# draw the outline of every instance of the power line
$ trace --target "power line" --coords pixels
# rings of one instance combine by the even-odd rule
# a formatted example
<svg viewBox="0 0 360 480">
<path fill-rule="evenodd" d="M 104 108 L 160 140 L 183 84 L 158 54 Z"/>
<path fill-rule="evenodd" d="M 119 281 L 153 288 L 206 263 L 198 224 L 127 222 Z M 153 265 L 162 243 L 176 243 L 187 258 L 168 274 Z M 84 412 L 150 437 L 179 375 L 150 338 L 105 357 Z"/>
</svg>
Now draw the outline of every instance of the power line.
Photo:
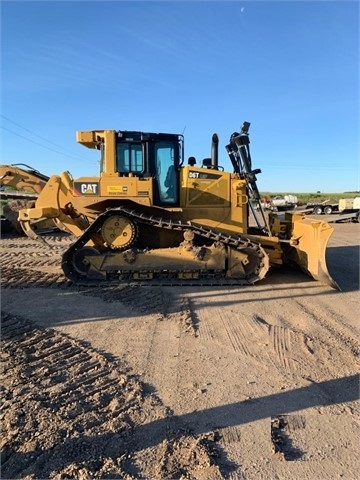
<svg viewBox="0 0 360 480">
<path fill-rule="evenodd" d="M 77 158 L 73 156 L 68 154 L 64 154 L 63 152 L 58 151 L 54 149 L 41 144 L 33 140 L 28 138 L 9 129 L 3 126 L 1 126 L 2 129 L 7 131 L 17 136 L 26 140 L 43 148 L 61 155 L 66 156 L 70 158 L 75 158 L 73 159 L 78 160 L 80 158 L 85 159 L 81 157 L 77 157 Z"/>
<path fill-rule="evenodd" d="M 73 158 L 77 159 L 86 160 L 85 158 L 72 152 L 69 150 L 39 135 L 27 128 L 14 121 L 2 114 L 0 115 L 7 121 L 29 133 L 34 136 L 66 152 L 68 152 L 67 156 L 71 156 Z M 50 148 L 26 137 L 19 134 L 7 128 L 2 125 L 2 128 L 30 142 L 47 149 L 54 152 L 64 155 L 63 153 L 56 150 Z"/>
</svg>

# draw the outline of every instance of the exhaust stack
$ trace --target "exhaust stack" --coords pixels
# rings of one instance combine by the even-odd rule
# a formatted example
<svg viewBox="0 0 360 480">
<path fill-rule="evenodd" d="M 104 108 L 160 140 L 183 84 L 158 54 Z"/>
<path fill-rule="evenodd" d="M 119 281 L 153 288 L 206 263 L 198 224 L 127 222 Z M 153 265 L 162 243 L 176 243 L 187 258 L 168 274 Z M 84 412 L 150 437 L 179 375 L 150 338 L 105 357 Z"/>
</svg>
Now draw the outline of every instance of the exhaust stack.
<svg viewBox="0 0 360 480">
<path fill-rule="evenodd" d="M 217 134 L 215 132 L 212 137 L 211 156 L 211 168 L 216 169 L 218 169 L 218 147 L 219 139 Z"/>
</svg>

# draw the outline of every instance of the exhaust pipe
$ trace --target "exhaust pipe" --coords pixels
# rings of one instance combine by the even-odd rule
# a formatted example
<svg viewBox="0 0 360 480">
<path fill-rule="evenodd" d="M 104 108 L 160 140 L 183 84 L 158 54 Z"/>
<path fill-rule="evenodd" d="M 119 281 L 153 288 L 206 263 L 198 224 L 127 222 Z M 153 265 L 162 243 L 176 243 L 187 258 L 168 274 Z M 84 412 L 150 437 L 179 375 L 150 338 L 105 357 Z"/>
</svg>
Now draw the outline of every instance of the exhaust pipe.
<svg viewBox="0 0 360 480">
<path fill-rule="evenodd" d="M 218 147 L 219 139 L 217 134 L 215 132 L 212 137 L 211 156 L 211 167 L 214 169 L 218 169 Z"/>
</svg>

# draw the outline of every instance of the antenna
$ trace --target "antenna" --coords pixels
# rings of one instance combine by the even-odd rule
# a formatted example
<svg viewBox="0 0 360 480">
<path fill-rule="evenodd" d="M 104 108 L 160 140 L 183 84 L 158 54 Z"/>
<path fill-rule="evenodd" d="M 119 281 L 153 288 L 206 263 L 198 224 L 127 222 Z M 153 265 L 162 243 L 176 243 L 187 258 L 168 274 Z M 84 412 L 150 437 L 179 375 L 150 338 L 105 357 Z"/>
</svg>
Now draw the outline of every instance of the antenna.
<svg viewBox="0 0 360 480">
<path fill-rule="evenodd" d="M 182 134 L 183 136 L 186 128 L 186 125 L 185 124 Z"/>
</svg>

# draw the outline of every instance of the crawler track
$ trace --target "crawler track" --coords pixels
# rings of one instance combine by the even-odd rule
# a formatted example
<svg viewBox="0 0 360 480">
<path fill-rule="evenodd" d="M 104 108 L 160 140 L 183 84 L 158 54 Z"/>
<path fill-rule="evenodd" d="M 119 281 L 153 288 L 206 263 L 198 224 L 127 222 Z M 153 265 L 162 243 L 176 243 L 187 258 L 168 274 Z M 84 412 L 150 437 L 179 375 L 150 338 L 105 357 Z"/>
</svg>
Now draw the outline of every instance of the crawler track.
<svg viewBox="0 0 360 480">
<path fill-rule="evenodd" d="M 157 285 L 232 285 L 252 284 L 264 277 L 269 268 L 267 255 L 261 246 L 240 235 L 230 235 L 209 229 L 191 222 L 181 222 L 145 214 L 123 207 L 108 210 L 97 218 L 77 241 L 63 254 L 62 267 L 66 277 L 76 284 L 89 286 L 98 284 L 134 282 L 144 284 L 149 283 L 141 280 L 144 274 L 152 276 L 151 285 Z M 186 278 L 179 279 L 179 274 L 187 272 L 178 269 L 170 271 L 165 264 L 163 270 L 144 270 L 136 267 L 130 272 L 119 271 L 106 272 L 106 279 L 98 280 L 79 273 L 74 266 L 75 255 L 96 235 L 100 233 L 102 225 L 106 219 L 119 214 L 125 216 L 140 225 L 150 226 L 156 229 L 175 230 L 180 232 L 191 231 L 199 238 L 208 243 L 216 243 L 237 251 L 246 253 L 251 260 L 246 267 L 246 272 L 242 278 L 225 278 L 226 271 L 218 271 L 202 269 L 198 272 L 198 277 L 194 280 Z M 138 274 L 140 280 L 134 279 L 134 273 Z M 102 255 L 107 256 L 105 251 Z"/>
</svg>

